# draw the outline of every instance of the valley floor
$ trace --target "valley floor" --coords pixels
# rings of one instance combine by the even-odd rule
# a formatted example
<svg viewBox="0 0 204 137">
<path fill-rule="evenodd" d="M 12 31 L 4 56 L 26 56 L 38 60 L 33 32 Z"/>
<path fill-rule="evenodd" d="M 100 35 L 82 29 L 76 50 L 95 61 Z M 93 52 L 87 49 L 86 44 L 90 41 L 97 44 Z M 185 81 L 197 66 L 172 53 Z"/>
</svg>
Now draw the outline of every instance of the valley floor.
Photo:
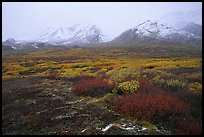
<svg viewBox="0 0 204 137">
<path fill-rule="evenodd" d="M 66 49 L 48 49 L 19 54 L 11 54 L 3 56 L 2 69 L 2 131 L 4 135 L 38 134 L 39 135 L 51 134 L 98 135 L 108 134 L 113 135 L 130 135 L 191 134 L 202 134 L 202 57 L 198 56 L 168 57 L 159 56 L 160 57 L 151 57 L 151 54 L 130 52 L 124 49 L 117 48 L 100 50 L 85 48 L 68 48 Z"/>
<path fill-rule="evenodd" d="M 28 76 L 24 78 L 18 79 L 12 79 L 3 81 L 3 101 L 2 112 L 3 110 L 2 128 L 3 134 L 11 135 L 28 134 L 65 134 L 86 135 L 90 134 L 94 135 L 111 134 L 137 135 L 141 134 L 143 135 L 147 134 L 151 131 L 154 130 L 155 134 L 169 134 L 169 132 L 161 129 L 149 129 L 143 125 L 136 122 L 127 118 L 125 118 L 114 112 L 110 110 L 106 107 L 101 104 L 100 98 L 84 97 L 79 97 L 73 94 L 68 81 L 57 80 L 47 79 L 45 78 Z"/>
</svg>

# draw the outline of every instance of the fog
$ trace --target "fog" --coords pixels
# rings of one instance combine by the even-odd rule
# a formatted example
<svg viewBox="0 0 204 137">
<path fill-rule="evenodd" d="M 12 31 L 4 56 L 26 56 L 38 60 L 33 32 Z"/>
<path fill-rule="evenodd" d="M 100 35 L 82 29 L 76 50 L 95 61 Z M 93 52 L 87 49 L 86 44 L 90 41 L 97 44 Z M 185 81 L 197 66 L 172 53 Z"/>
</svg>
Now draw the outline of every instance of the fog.
<svg viewBox="0 0 204 137">
<path fill-rule="evenodd" d="M 80 2 L 58 2 L 60 3 L 54 2 L 26 2 L 2 2 L 2 40 L 6 40 L 8 38 L 13 38 L 21 40 L 31 39 L 49 27 L 71 26 L 78 23 L 91 23 L 95 24 L 106 34 L 112 37 L 115 37 L 127 29 L 134 27 L 138 24 L 143 22 L 147 20 L 160 20 L 160 19 L 173 14 L 178 14 L 182 13 L 185 17 L 186 20 L 190 20 L 196 23 L 202 24 L 202 2 L 152 2 L 154 3 L 148 2 L 143 3 L 141 2 L 126 2 L 128 3 L 120 2 Z M 192 15 L 188 13 L 197 13 Z"/>
</svg>

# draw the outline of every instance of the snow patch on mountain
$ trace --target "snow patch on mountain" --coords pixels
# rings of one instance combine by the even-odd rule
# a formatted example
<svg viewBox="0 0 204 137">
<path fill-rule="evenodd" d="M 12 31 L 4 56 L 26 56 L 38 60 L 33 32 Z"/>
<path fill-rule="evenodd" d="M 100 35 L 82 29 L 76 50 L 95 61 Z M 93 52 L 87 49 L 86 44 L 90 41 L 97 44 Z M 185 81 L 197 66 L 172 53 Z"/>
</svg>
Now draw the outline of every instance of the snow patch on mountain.
<svg viewBox="0 0 204 137">
<path fill-rule="evenodd" d="M 78 23 L 70 27 L 61 27 L 55 28 L 57 27 L 50 27 L 45 30 L 38 35 L 33 41 L 44 42 L 46 42 L 54 44 L 63 44 L 80 43 L 97 43 L 106 42 L 110 40 L 108 37 L 109 36 L 104 35 L 100 29 L 95 25 L 90 23 L 88 24 L 82 24 Z"/>
<path fill-rule="evenodd" d="M 121 43 L 127 42 L 141 44 L 147 43 L 150 44 L 155 44 L 153 43 L 160 44 L 195 44 L 193 45 L 198 44 L 200 45 L 202 42 L 202 37 L 199 36 L 189 32 L 183 30 L 179 30 L 170 26 L 162 24 L 157 21 L 152 21 L 148 20 L 144 22 L 140 24 L 139 24 L 135 27 L 124 32 L 113 40 L 112 42 L 117 42 Z"/>
<path fill-rule="evenodd" d="M 149 20 L 145 21 L 145 22 L 138 25 L 134 28 L 133 27 L 132 31 L 135 31 L 136 34 L 144 36 L 153 36 L 159 38 L 159 37 L 162 38 L 167 37 L 171 35 L 177 34 L 184 35 L 187 37 L 191 37 L 200 38 L 200 37 L 188 32 L 179 30 L 163 24 L 161 24 L 155 21 L 156 22 L 153 22 Z"/>
</svg>

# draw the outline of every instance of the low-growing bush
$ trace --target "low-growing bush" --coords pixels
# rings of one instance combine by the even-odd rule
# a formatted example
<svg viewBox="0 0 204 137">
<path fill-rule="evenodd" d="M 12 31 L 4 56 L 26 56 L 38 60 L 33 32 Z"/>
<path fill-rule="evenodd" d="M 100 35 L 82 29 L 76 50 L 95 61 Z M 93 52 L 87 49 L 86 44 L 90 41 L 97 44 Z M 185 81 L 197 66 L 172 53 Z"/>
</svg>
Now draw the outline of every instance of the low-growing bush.
<svg viewBox="0 0 204 137">
<path fill-rule="evenodd" d="M 134 81 L 138 81 L 138 85 L 136 85 L 137 89 L 138 90 L 134 90 L 137 91 L 139 93 L 143 93 L 154 94 L 160 91 L 162 91 L 161 86 L 157 84 L 151 82 L 146 78 L 126 78 L 126 83 L 127 81 L 129 82 Z M 115 88 L 113 92 L 116 92 L 117 94 L 118 89 L 118 88 L 119 87 Z M 130 93 L 132 92 L 127 91 Z M 122 90 L 121 93 L 123 93 Z M 120 83 L 119 84 L 120 86 Z"/>
<path fill-rule="evenodd" d="M 99 78 L 90 78 L 88 79 L 82 79 L 77 82 L 73 85 L 73 90 L 75 94 L 85 96 L 102 96 L 106 94 L 112 90 L 114 86 L 114 84 L 112 84 L 109 82 Z"/>
<path fill-rule="evenodd" d="M 197 82 L 192 82 L 194 83 L 190 83 L 188 86 L 191 91 L 195 91 L 200 92 L 202 91 L 202 84 L 201 84 Z"/>
<path fill-rule="evenodd" d="M 125 95 L 117 98 L 112 99 L 109 104 L 110 104 L 111 109 L 115 111 L 137 119 L 141 119 L 150 120 L 154 122 L 162 122 L 168 120 L 176 116 L 181 116 L 183 113 L 186 106 L 185 102 L 181 101 L 174 97 L 163 93 L 164 92 L 158 92 L 157 94 L 153 94 L 151 95 L 147 94 L 143 94 L 137 93 Z"/>
<path fill-rule="evenodd" d="M 158 84 L 163 85 L 165 84 L 165 80 L 163 79 L 159 76 L 155 76 L 152 80 L 153 82 Z"/>
<path fill-rule="evenodd" d="M 121 67 L 123 68 L 119 68 L 115 70 L 109 71 L 106 73 L 109 77 L 110 75 L 110 79 L 116 82 L 123 82 L 128 78 L 135 78 L 139 76 L 139 74 L 137 72 L 137 68 L 133 67 Z"/>
<path fill-rule="evenodd" d="M 162 74 L 161 72 L 160 78 L 166 80 L 175 78 L 173 79 L 175 79 L 179 76 L 171 73 L 163 72 Z"/>
<path fill-rule="evenodd" d="M 157 70 L 147 69 L 145 70 L 144 70 L 139 74 L 143 77 L 145 77 L 150 80 L 157 76 L 162 74 L 166 72 L 162 70 Z"/>
<path fill-rule="evenodd" d="M 200 72 L 194 72 L 192 73 L 185 73 L 181 75 L 182 78 L 189 81 L 190 82 L 202 82 L 202 73 Z"/>
<path fill-rule="evenodd" d="M 139 93 L 145 93 L 152 94 L 156 93 L 161 90 L 159 85 L 157 84 L 151 83 L 148 79 L 140 78 L 136 78 L 135 80 L 139 81 L 140 84 L 138 90 Z"/>
<path fill-rule="evenodd" d="M 136 92 L 139 87 L 139 82 L 134 80 L 130 81 L 123 82 L 118 84 L 117 91 L 115 91 L 119 94 L 133 93 Z"/>
<path fill-rule="evenodd" d="M 185 83 L 181 81 L 177 80 L 176 80 L 170 79 L 172 80 L 167 80 L 166 82 L 166 86 L 173 89 L 180 89 L 184 87 L 185 85 Z"/>
<path fill-rule="evenodd" d="M 152 80 L 153 83 L 160 85 L 166 89 L 166 88 L 174 90 L 181 89 L 185 87 L 183 86 L 187 85 L 182 81 L 175 79 L 166 80 L 162 78 L 159 76 L 155 76 Z"/>
</svg>

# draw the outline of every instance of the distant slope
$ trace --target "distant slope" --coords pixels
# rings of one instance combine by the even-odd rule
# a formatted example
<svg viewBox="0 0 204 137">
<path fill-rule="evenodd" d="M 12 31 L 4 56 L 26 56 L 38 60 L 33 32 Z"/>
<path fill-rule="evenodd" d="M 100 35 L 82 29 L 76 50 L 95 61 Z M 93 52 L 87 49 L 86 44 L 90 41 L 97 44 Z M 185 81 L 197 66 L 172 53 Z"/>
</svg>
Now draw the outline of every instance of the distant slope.
<svg viewBox="0 0 204 137">
<path fill-rule="evenodd" d="M 45 42 L 53 44 L 75 44 L 94 43 L 99 43 L 109 41 L 108 36 L 104 35 L 100 29 L 95 25 L 91 24 L 87 24 L 81 25 L 82 24 L 77 24 L 71 27 L 62 27 L 56 28 L 50 27 L 45 30 L 36 37 L 33 41 L 41 42 Z"/>
<path fill-rule="evenodd" d="M 148 20 L 144 22 L 131 29 L 127 30 L 113 40 L 112 43 L 124 43 L 129 42 L 127 43 L 146 44 L 201 44 L 202 39 L 203 38 L 199 36 L 191 33 L 173 28 L 157 22 L 153 22 L 149 20 Z"/>
</svg>

